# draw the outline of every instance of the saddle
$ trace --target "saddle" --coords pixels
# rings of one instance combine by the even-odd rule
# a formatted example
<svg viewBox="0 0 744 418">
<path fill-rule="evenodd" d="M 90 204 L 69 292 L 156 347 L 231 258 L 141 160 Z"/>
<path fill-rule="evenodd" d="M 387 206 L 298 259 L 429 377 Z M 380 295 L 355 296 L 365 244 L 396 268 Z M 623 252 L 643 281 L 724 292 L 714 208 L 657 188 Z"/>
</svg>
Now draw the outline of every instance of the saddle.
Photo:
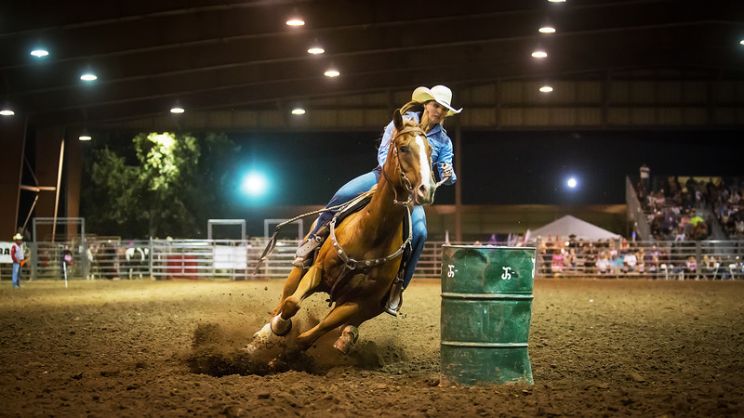
<svg viewBox="0 0 744 418">
<path fill-rule="evenodd" d="M 319 251 L 323 244 L 331 235 L 331 224 L 325 224 L 320 227 L 314 236 L 302 243 L 298 248 L 293 265 L 307 270 L 313 263 Z M 348 216 L 363 209 L 371 200 L 374 193 L 374 188 L 370 191 L 366 192 L 339 208 L 331 222 L 338 225 Z M 387 260 L 378 259 L 371 262 L 355 261 L 353 270 L 358 273 L 364 273 L 372 267 L 378 265 Z M 410 216 L 403 217 L 402 239 L 405 243 L 410 242 L 411 237 Z M 405 245 L 402 255 L 401 266 L 397 276 L 401 276 L 401 272 L 405 270 L 405 266 L 412 250 L 411 245 Z M 344 260 L 348 266 L 351 260 Z"/>
</svg>

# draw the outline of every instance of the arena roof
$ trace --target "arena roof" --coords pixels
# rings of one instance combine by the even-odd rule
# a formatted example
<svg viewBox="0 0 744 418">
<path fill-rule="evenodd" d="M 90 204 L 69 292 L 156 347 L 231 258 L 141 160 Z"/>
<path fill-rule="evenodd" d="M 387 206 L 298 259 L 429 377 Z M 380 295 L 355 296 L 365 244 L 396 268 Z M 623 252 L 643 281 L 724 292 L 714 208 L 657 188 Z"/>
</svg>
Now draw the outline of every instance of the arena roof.
<svg viewBox="0 0 744 418">
<path fill-rule="evenodd" d="M 608 78 L 642 75 L 654 80 L 682 73 L 689 79 L 714 80 L 724 78 L 744 80 L 744 1 L 638 0 L 569 0 L 563 4 L 539 0 L 461 1 L 242 0 L 199 0 L 55 1 L 27 0 L 6 2 L 0 7 L 0 105 L 11 107 L 36 126 L 119 120 L 163 114 L 176 105 L 189 110 L 274 108 L 279 104 L 305 99 L 385 92 L 438 83 L 459 86 L 506 79 Z M 301 17 L 306 24 L 295 28 L 284 24 L 290 17 Z M 556 27 L 556 34 L 542 34 L 537 30 L 547 24 Z M 530 57 L 537 48 L 549 54 L 543 61 Z M 321 45 L 325 53 L 311 56 L 307 48 Z M 79 78 L 88 70 L 98 77 L 88 83 Z M 40 58 L 29 54 L 40 47 L 50 55 Z M 338 69 L 340 77 L 325 77 L 325 70 Z"/>
</svg>

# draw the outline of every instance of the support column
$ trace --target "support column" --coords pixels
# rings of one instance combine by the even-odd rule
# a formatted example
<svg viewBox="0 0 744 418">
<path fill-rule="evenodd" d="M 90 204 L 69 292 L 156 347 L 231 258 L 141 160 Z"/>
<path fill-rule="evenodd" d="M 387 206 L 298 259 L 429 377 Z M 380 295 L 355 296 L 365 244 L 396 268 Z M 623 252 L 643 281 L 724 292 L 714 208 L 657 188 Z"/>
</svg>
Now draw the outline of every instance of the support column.
<svg viewBox="0 0 744 418">
<path fill-rule="evenodd" d="M 80 198 L 82 170 L 82 148 L 78 132 L 70 132 L 69 129 L 66 135 L 65 156 L 65 172 L 63 189 L 65 192 L 65 216 L 70 217 L 80 217 Z M 68 240 L 76 239 L 77 228 L 68 228 Z"/>
<path fill-rule="evenodd" d="M 455 241 L 462 242 L 462 187 L 463 177 L 462 154 L 462 141 L 461 124 L 459 119 L 455 127 L 455 139 L 454 150 L 455 160 L 454 164 L 458 178 L 455 184 Z"/>
<path fill-rule="evenodd" d="M 0 203 L 0 240 L 9 241 L 19 226 L 18 214 L 20 197 L 20 188 L 23 164 L 23 156 L 25 148 L 25 141 L 27 122 L 23 117 L 15 116 L 13 117 L 0 117 Z"/>
<path fill-rule="evenodd" d="M 50 127 L 37 130 L 35 138 L 35 172 L 40 186 L 45 187 L 55 187 L 62 186 L 59 180 L 60 150 L 64 137 L 64 129 L 60 127 Z M 36 217 L 54 217 L 57 200 L 60 190 L 53 191 L 40 191 L 39 198 L 33 216 Z M 43 227 L 37 234 L 41 240 L 50 240 L 53 227 L 49 227 Z M 64 216 L 64 211 L 57 208 L 58 212 L 57 216 Z"/>
</svg>

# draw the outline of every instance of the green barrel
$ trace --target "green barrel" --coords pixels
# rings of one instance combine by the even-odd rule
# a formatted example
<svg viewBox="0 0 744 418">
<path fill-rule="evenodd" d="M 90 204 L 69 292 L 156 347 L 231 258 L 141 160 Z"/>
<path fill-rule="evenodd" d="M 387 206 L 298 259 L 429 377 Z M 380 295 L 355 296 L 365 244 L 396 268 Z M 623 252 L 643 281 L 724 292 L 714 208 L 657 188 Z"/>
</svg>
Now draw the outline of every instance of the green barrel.
<svg viewBox="0 0 744 418">
<path fill-rule="evenodd" d="M 528 351 L 528 342 L 531 314 L 532 295 L 535 271 L 535 248 L 452 245 L 443 245 L 441 281 L 442 287 L 441 322 L 441 366 L 443 375 L 449 380 L 462 384 L 522 382 L 532 384 L 533 380 Z"/>
</svg>

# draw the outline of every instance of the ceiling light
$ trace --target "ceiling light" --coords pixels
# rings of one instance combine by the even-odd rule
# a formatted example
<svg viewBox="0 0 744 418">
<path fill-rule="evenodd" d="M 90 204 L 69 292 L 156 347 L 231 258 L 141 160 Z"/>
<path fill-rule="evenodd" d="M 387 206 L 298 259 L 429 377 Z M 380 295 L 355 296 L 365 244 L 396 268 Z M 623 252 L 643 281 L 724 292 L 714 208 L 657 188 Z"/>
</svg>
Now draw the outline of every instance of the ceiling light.
<svg viewBox="0 0 744 418">
<path fill-rule="evenodd" d="M 742 39 L 739 43 L 739 44 L 744 46 L 744 39 Z"/>
<path fill-rule="evenodd" d="M 170 108 L 170 113 L 175 114 L 181 114 L 185 112 L 185 109 L 181 107 L 177 106 Z"/>
<path fill-rule="evenodd" d="M 305 23 L 303 19 L 298 17 L 294 17 L 292 18 L 291 18 L 286 21 L 286 25 L 290 26 L 291 27 L 296 27 L 303 26 Z"/>
<path fill-rule="evenodd" d="M 547 52 L 546 52 L 542 50 L 534 50 L 531 55 L 533 58 L 542 59 L 547 58 L 548 55 Z"/>
<path fill-rule="evenodd" d="M 564 3 L 567 1 L 565 0 L 548 0 L 548 2 L 555 3 Z"/>
<path fill-rule="evenodd" d="M 81 80 L 86 81 L 88 82 L 97 80 L 98 77 L 95 74 L 91 73 L 85 73 L 80 76 L 80 78 Z"/>
<path fill-rule="evenodd" d="M 544 85 L 539 88 L 539 90 L 540 92 L 545 93 L 550 93 L 554 90 L 552 86 L 548 85 Z"/>
<path fill-rule="evenodd" d="M 338 70 L 334 69 L 329 69 L 324 72 L 325 77 L 334 78 L 340 76 L 340 72 Z"/>
<path fill-rule="evenodd" d="M 539 28 L 539 32 L 545 34 L 551 34 L 556 32 L 556 30 L 554 27 L 550 26 L 544 26 Z"/>
<path fill-rule="evenodd" d="M 322 47 L 318 46 L 312 46 L 306 51 L 310 54 L 315 55 L 323 54 L 325 51 Z"/>
<path fill-rule="evenodd" d="M 304 108 L 298 107 L 293 109 L 292 108 L 291 114 L 294 115 L 302 115 L 306 114 L 306 110 Z"/>
<path fill-rule="evenodd" d="M 87 134 L 83 134 L 79 136 L 79 140 L 82 141 L 90 141 L 92 140 L 92 136 Z"/>
<path fill-rule="evenodd" d="M 15 115 L 15 112 L 12 110 L 8 108 L 4 108 L 0 110 L 0 115 L 2 116 L 6 116 L 6 117 Z"/>
<path fill-rule="evenodd" d="M 44 49 L 38 48 L 40 49 L 35 49 L 30 52 L 30 56 L 31 55 L 37 58 L 41 58 L 45 57 L 49 55 L 49 52 L 45 49 Z"/>
</svg>

